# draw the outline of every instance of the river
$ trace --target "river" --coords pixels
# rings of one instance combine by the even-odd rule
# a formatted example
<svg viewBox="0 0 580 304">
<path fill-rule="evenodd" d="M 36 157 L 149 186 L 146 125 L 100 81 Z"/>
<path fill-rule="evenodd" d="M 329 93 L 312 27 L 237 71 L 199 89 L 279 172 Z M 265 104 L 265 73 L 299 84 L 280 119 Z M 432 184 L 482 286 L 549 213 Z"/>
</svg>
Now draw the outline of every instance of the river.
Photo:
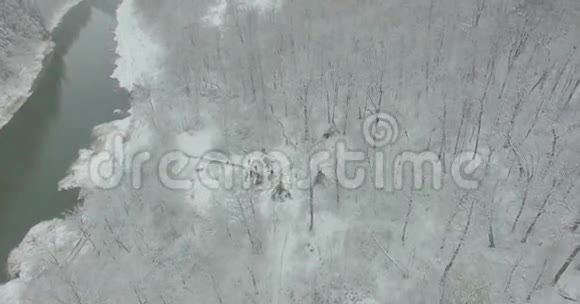
<svg viewBox="0 0 580 304">
<path fill-rule="evenodd" d="M 32 95 L 6 126 L 0 130 L 0 268 L 5 269 L 7 258 L 11 250 L 18 245 L 30 228 L 40 222 L 62 216 L 77 204 L 77 191 L 58 192 L 57 183 L 65 177 L 68 169 L 77 158 L 79 149 L 88 148 L 91 142 L 91 132 L 94 126 L 120 117 L 114 114 L 114 109 L 126 109 L 128 105 L 128 93 L 119 88 L 118 82 L 110 77 L 114 69 L 115 53 L 114 30 L 116 26 L 114 7 L 94 6 L 92 1 L 84 1 L 69 12 L 52 35 L 56 48 L 54 55 L 47 59 L 43 73 L 39 76 Z M 8 280 L 4 271 L 0 271 L 0 283 Z"/>
</svg>

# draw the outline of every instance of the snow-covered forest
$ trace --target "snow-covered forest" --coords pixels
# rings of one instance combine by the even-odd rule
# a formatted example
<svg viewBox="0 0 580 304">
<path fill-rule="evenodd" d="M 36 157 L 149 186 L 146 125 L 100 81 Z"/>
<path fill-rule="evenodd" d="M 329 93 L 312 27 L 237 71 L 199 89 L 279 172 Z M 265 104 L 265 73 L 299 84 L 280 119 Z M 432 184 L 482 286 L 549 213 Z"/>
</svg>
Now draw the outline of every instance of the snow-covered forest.
<svg viewBox="0 0 580 304">
<path fill-rule="evenodd" d="M 35 79 L 42 69 L 43 60 L 51 53 L 53 45 L 50 39 L 50 35 L 64 14 L 70 7 L 79 2 L 79 0 L 0 0 L 0 128 L 6 124 L 30 94 L 31 88 Z"/>
<path fill-rule="evenodd" d="M 210 190 L 200 184 L 198 162 L 190 163 L 176 173 L 194 183 L 193 188 L 178 191 L 161 185 L 155 161 L 144 165 L 139 187 L 135 187 L 135 168 L 129 165 L 120 186 L 104 190 L 95 186 L 85 171 L 86 159 L 109 146 L 99 139 L 90 151 L 84 151 L 64 186 L 80 186 L 83 203 L 65 219 L 44 224 L 41 235 L 32 233 L 11 258 L 11 274 L 16 280 L 3 287 L 15 303 L 220 303 L 360 303 L 575 303 L 580 301 L 580 56 L 580 2 L 573 0 L 440 0 L 418 1 L 392 0 L 220 0 L 124 0 L 118 10 L 118 68 L 114 75 L 132 94 L 131 117 L 96 128 L 97 136 L 114 132 L 124 135 L 125 157 L 147 150 L 156 161 L 170 151 L 183 151 L 194 159 L 210 149 L 234 157 L 257 151 L 263 163 L 274 150 L 287 156 L 291 164 L 261 174 L 240 164 L 232 172 L 250 173 L 252 186 Z M 377 164 L 386 164 L 404 151 L 435 153 L 443 167 L 443 187 L 412 187 L 410 180 L 399 190 L 376 187 L 377 179 L 392 179 L 392 175 L 377 176 Z M 310 156 L 321 149 L 334 153 L 340 141 L 367 157 L 357 164 L 371 173 L 359 188 L 349 190 L 338 182 L 340 155 L 332 158 L 310 171 Z M 366 118 L 385 112 L 395 117 L 400 128 L 398 140 L 385 148 L 367 144 L 360 129 Z M 464 152 L 474 152 L 482 162 L 469 176 L 479 181 L 477 189 L 465 189 L 454 183 L 450 165 Z M 285 182 L 263 183 L 279 176 L 290 177 L 303 176 L 308 185 L 300 187 Z M 237 165 L 228 159 L 224 166 Z"/>
</svg>

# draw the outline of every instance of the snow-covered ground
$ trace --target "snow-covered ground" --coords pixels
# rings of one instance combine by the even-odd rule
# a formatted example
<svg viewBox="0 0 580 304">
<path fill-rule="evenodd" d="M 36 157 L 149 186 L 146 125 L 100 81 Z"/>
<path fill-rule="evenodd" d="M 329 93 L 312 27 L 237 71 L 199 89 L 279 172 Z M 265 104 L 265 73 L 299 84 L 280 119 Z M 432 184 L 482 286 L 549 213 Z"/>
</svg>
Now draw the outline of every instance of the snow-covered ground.
<svg viewBox="0 0 580 304">
<path fill-rule="evenodd" d="M 218 0 L 214 5 L 210 6 L 205 15 L 201 18 L 207 25 L 217 27 L 221 27 L 224 23 L 225 14 L 226 14 L 228 6 L 228 0 Z M 242 7 L 248 9 L 257 9 L 263 11 L 270 9 L 276 8 L 280 4 L 281 0 L 245 0 L 233 2 L 241 8 Z"/>
<path fill-rule="evenodd" d="M 498 93 L 505 70 L 487 62 L 489 53 L 484 47 L 482 68 L 462 29 L 450 28 L 447 18 L 473 18 L 472 34 L 483 41 L 490 31 L 511 42 L 512 36 L 502 36 L 504 29 L 480 30 L 495 24 L 492 13 L 509 10 L 497 3 L 475 8 L 485 12 L 481 20 L 470 8 L 453 10 L 465 2 L 457 1 L 454 7 L 436 7 L 435 12 L 412 1 L 408 7 L 380 7 L 380 1 L 362 1 L 358 7 L 318 6 L 316 2 L 291 1 L 289 14 L 260 20 L 273 28 L 258 29 L 254 19 L 231 25 L 238 33 L 226 33 L 213 49 L 199 44 L 195 54 L 177 62 L 196 72 L 197 82 L 166 69 L 173 56 L 183 56 L 183 44 L 158 46 L 135 15 L 135 0 L 125 0 L 119 9 L 117 80 L 135 94 L 130 118 L 96 128 L 94 148 L 85 150 L 62 187 L 81 186 L 92 203 L 76 215 L 96 243 L 83 262 L 38 278 L 39 283 L 57 289 L 62 285 L 50 281 L 74 276 L 74 285 L 89 299 L 103 295 L 117 302 L 157 300 L 169 303 L 346 303 L 350 304 L 403 303 L 570 303 L 578 300 L 580 277 L 576 261 L 556 283 L 554 276 L 577 242 L 578 231 L 565 227 L 577 217 L 577 205 L 567 205 L 568 196 L 577 198 L 577 189 L 552 168 L 564 169 L 574 148 L 573 138 L 558 142 L 567 130 L 542 133 L 555 124 L 549 114 L 542 118 L 529 146 L 503 147 L 505 140 L 495 126 L 510 122 L 491 110 L 514 112 L 512 120 L 534 117 L 530 112 L 518 113 L 522 105 L 492 97 L 484 115 L 483 103 L 466 104 L 495 78 L 492 93 Z M 367 112 L 391 110 L 404 128 L 398 146 L 388 147 L 388 152 L 436 150 L 444 160 L 480 141 L 475 112 L 484 121 L 479 152 L 489 165 L 485 172 L 488 183 L 473 192 L 455 187 L 449 179 L 442 190 L 407 189 L 393 193 L 366 184 L 357 189 L 343 189 L 333 183 L 332 164 L 312 192 L 292 188 L 284 200 L 273 198 L 274 188 L 228 189 L 213 191 L 197 186 L 185 192 L 170 191 L 155 184 L 135 190 L 121 189 L 110 192 L 92 191 L 86 168 L 91 156 L 112 147 L 106 139 L 117 132 L 124 138 L 125 156 L 141 151 L 176 149 L 194 158 L 208 150 L 222 148 L 232 158 L 224 163 L 256 176 L 240 162 L 246 149 L 283 152 L 295 163 L 281 168 L 282 175 L 292 175 L 297 168 L 304 170 L 313 147 L 332 149 L 338 140 L 345 140 L 369 154 L 373 151 L 362 142 L 359 126 Z M 190 117 L 192 112 L 162 112 L 180 107 L 183 98 L 203 113 L 198 128 L 161 133 L 165 126 Z M 521 203 L 521 180 L 530 166 L 541 173 L 519 224 L 510 227 Z M 215 1 L 201 21 L 220 27 L 228 23 L 226 1 Z M 422 55 L 425 29 L 442 28 L 439 54 Z M 540 55 L 507 49 L 501 56 L 523 56 L 525 64 L 513 68 L 523 75 L 539 76 L 529 69 Z M 359 28 L 346 37 L 341 36 L 351 25 L 351 14 L 362 18 L 357 21 L 378 32 L 368 35 Z M 561 186 L 547 210 L 538 205 L 545 196 L 557 186 Z M 341 38 L 319 45 L 310 41 L 326 40 L 330 23 Z M 183 175 L 196 182 L 198 168 L 195 161 Z M 461 57 L 454 52 L 463 53 L 472 69 L 462 70 L 456 66 Z M 264 71 L 245 56 L 245 52 L 265 60 Z M 337 106 L 337 117 L 330 117 L 333 92 L 335 100 L 347 100 Z M 185 33 L 202 41 L 215 32 Z M 194 95 L 188 81 L 207 86 Z M 267 44 L 256 53 L 254 45 L 264 41 L 280 47 L 272 48 Z M 306 113 L 308 97 L 316 101 L 310 108 L 310 125 Z M 257 77 L 270 89 L 253 88 Z M 466 85 L 469 99 L 455 90 Z M 309 58 L 313 53 L 331 57 L 322 60 Z M 528 158 L 518 156 L 526 150 L 537 151 Z M 533 93 L 533 83 L 517 90 Z M 383 92 L 389 91 L 387 105 L 382 107 Z M 312 5 L 303 23 L 303 6 Z M 16 291 L 22 286 L 11 283 L 5 287 Z M 562 70 L 574 75 L 566 60 Z M 242 52 L 221 49 L 225 46 L 238 47 Z M 150 171 L 149 182 L 155 182 L 156 171 Z M 346 68 L 338 79 L 333 70 Z M 542 189 L 553 178 L 553 189 Z M 408 21 L 398 15 L 409 10 Z M 309 230 L 309 207 L 314 220 Z M 184 81 L 186 89 L 169 80 L 177 81 Z M 179 24 L 165 19 L 163 26 Z M 393 41 L 380 39 L 395 33 Z M 269 94 L 261 104 L 259 93 Z M 402 49 L 385 51 L 391 44 Z M 102 294 L 93 293 L 96 282 Z M 476 41 L 477 51 L 486 44 Z M 386 31 L 388 25 L 401 32 Z M 570 79 L 564 88 L 574 88 Z M 35 269 L 29 263 L 20 269 Z M 260 33 L 253 37 L 248 28 Z M 524 10 L 513 2 L 514 10 Z"/>
<path fill-rule="evenodd" d="M 0 128 L 10 121 L 13 116 L 26 101 L 28 97 L 32 94 L 33 84 L 43 68 L 44 59 L 53 51 L 54 45 L 52 41 L 48 40 L 46 41 L 40 41 L 33 53 L 28 56 L 20 56 L 14 59 L 19 61 L 21 67 L 19 72 L 14 77 L 10 77 L 7 81 L 0 83 Z M 56 28 L 66 13 L 73 7 L 78 4 L 81 0 L 68 0 L 63 3 L 61 7 L 55 10 L 53 15 L 47 22 L 46 26 L 48 31 L 51 32 Z"/>
<path fill-rule="evenodd" d="M 43 264 L 38 262 L 46 259 L 46 254 L 56 254 L 64 252 L 70 257 L 69 262 L 75 259 L 77 254 L 82 254 L 81 249 L 85 246 L 79 246 L 81 239 L 78 232 L 68 229 L 62 220 L 56 219 L 47 222 L 43 222 L 31 228 L 19 246 L 11 252 L 8 262 L 8 274 L 13 280 L 3 285 L 0 285 L 0 303 L 13 304 L 22 303 L 22 291 L 27 282 L 41 274 L 43 270 Z M 52 263 L 59 263 L 53 259 Z"/>
<path fill-rule="evenodd" d="M 124 0 L 117 10 L 117 17 L 119 24 L 115 33 L 115 40 L 117 44 L 116 52 L 119 56 L 116 61 L 116 68 L 112 76 L 119 81 L 120 86 L 132 92 L 135 84 L 144 85 L 155 81 L 161 69 L 158 65 L 158 59 L 161 55 L 161 50 L 152 39 L 149 34 L 143 31 L 138 18 L 131 17 L 135 15 L 133 4 L 134 0 Z"/>
</svg>

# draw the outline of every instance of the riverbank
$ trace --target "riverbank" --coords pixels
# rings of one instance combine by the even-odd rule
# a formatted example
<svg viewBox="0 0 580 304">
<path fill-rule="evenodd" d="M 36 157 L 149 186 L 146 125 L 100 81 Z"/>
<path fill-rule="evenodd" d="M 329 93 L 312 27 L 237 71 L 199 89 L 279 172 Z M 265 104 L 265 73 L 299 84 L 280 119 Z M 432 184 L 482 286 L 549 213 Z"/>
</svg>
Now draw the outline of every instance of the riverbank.
<svg viewBox="0 0 580 304">
<path fill-rule="evenodd" d="M 39 128 L 49 133 L 36 143 L 39 147 L 19 147 L 11 150 L 38 151 L 47 163 L 40 168 L 36 166 L 32 169 L 33 175 L 22 173 L 22 180 L 33 179 L 23 190 L 23 194 L 7 198 L 9 204 L 23 205 L 21 209 L 51 209 L 51 213 L 42 213 L 47 217 L 34 222 L 27 234 L 10 256 L 7 268 L 12 281 L 0 286 L 0 303 L 19 303 L 22 288 L 32 279 L 42 272 L 47 248 L 53 248 L 58 252 L 72 252 L 78 238 L 73 229 L 67 229 L 67 220 L 57 219 L 41 222 L 58 216 L 64 212 L 71 211 L 77 203 L 78 191 L 58 191 L 57 186 L 79 154 L 79 150 L 90 146 L 97 142 L 99 130 L 103 130 L 104 122 L 119 118 L 119 114 L 114 114 L 115 109 L 126 112 L 127 94 L 110 75 L 116 67 L 115 60 L 116 54 L 115 31 L 117 27 L 114 12 L 106 12 L 99 8 L 94 8 L 89 4 L 70 12 L 74 15 L 83 15 L 65 19 L 70 26 L 58 35 L 66 42 L 64 46 L 57 44 L 58 53 L 55 64 L 63 70 L 60 76 L 49 75 L 52 71 L 42 74 L 38 89 L 53 88 L 59 104 L 53 105 L 52 117 L 48 117 L 46 125 Z M 28 101 L 0 134 L 14 131 L 19 128 L 25 128 L 34 120 L 29 117 L 22 117 L 27 111 L 39 116 L 46 111 L 38 107 L 47 103 L 53 103 L 49 96 L 35 91 L 30 99 L 42 99 Z M 51 79 L 59 77 L 67 79 L 63 82 L 43 84 L 47 78 Z M 20 221 L 6 224 L 11 229 L 20 229 Z M 17 134 L 4 141 L 22 143 Z M 125 118 L 111 123 L 120 126 L 131 118 Z M 20 160 L 16 157 L 5 157 L 16 163 Z M 36 162 L 25 157 L 24 162 L 29 163 Z M 70 24 L 80 28 L 76 33 Z M 0 177 L 0 186 L 4 180 Z M 20 174 L 15 178 L 20 180 Z M 17 215 L 11 215 L 19 220 Z M 44 180 L 45 176 L 51 180 Z M 29 206 L 34 203 L 38 206 Z"/>
<path fill-rule="evenodd" d="M 86 241 L 80 244 L 77 229 L 68 228 L 70 221 L 59 219 L 55 219 L 40 223 L 30 229 L 18 247 L 14 249 L 10 255 L 7 268 L 11 281 L 4 285 L 0 286 L 0 303 L 20 303 L 22 292 L 31 280 L 39 275 L 44 269 L 46 248 L 53 248 L 56 255 L 74 253 L 70 258 L 82 255 Z M 114 53 L 118 56 L 114 61 L 114 68 L 108 75 L 111 80 L 119 83 L 120 87 L 128 91 L 132 89 L 134 84 L 143 84 L 148 75 L 154 75 L 152 71 L 155 54 L 134 50 L 156 50 L 146 34 L 140 31 L 137 20 L 133 15 L 132 0 L 122 2 L 117 11 L 117 24 L 113 34 L 114 44 Z M 83 148 L 78 151 L 78 158 L 69 170 L 69 175 L 59 183 L 59 190 L 63 191 L 71 188 L 81 188 L 81 196 L 89 195 L 93 190 L 87 171 L 88 159 L 97 152 L 111 148 L 107 144 L 107 139 L 114 135 L 118 135 L 128 138 L 131 131 L 132 115 L 122 119 L 96 125 L 91 132 L 93 136 L 86 136 L 90 143 L 90 148 Z M 146 134 L 131 134 L 133 139 L 145 144 L 147 138 Z M 123 108 L 122 104 L 117 107 Z M 58 185 L 54 184 L 55 190 Z M 133 111 L 123 111 L 129 113 Z"/>
<path fill-rule="evenodd" d="M 157 63 L 161 55 L 161 51 L 148 33 L 144 31 L 140 25 L 133 6 L 135 0 L 124 0 L 119 6 L 116 13 L 118 25 L 115 31 L 116 54 L 115 67 L 111 77 L 117 81 L 120 87 L 129 92 L 133 91 L 136 86 L 144 86 L 156 81 L 159 69 Z M 146 146 L 148 141 L 147 131 L 140 130 L 139 134 L 131 134 L 136 131 L 132 126 L 134 119 L 138 120 L 143 118 L 142 115 L 134 115 L 135 105 L 132 103 L 127 113 L 129 117 L 119 120 L 115 120 L 94 127 L 92 134 L 93 141 L 90 148 L 79 150 L 79 157 L 71 167 L 68 175 L 59 184 L 59 190 L 80 189 L 85 193 L 93 191 L 95 186 L 89 175 L 89 160 L 95 155 L 104 151 L 113 151 L 112 141 L 117 135 L 125 139 L 131 138 L 132 140 L 127 142 L 125 148 L 134 149 L 136 147 L 127 147 L 132 144 L 136 146 Z M 131 151 L 123 151 L 127 154 Z"/>
<path fill-rule="evenodd" d="M 0 129 L 7 124 L 14 115 L 32 94 L 35 84 L 45 65 L 47 60 L 53 52 L 55 46 L 50 37 L 46 41 L 41 41 L 32 54 L 23 58 L 14 58 L 21 62 L 22 67 L 19 73 L 0 85 Z M 79 4 L 82 0 L 67 0 L 60 8 L 56 9 L 54 15 L 47 23 L 46 27 L 49 32 L 53 33 L 66 13 L 75 6 Z M 13 56 L 15 57 L 19 55 L 19 54 Z"/>
</svg>

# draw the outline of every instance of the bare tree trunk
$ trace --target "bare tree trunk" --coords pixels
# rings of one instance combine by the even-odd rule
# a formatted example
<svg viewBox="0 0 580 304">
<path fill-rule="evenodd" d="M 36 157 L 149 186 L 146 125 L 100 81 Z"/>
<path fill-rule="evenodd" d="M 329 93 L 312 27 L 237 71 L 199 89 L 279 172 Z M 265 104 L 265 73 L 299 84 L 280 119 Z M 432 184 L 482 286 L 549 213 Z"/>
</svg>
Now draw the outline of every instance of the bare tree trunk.
<svg viewBox="0 0 580 304">
<path fill-rule="evenodd" d="M 551 196 L 554 192 L 554 190 L 558 184 L 556 180 L 555 181 L 554 179 L 553 184 L 551 189 L 545 198 L 533 221 L 527 230 L 525 235 L 522 240 L 521 243 L 526 243 L 528 238 L 532 232 L 539 218 L 544 214 L 546 206 L 549 201 Z"/>
<path fill-rule="evenodd" d="M 480 111 L 478 121 L 477 131 L 476 140 L 473 156 L 473 159 L 474 161 L 477 156 L 478 149 L 479 147 L 480 139 L 482 122 L 484 107 L 483 99 L 481 100 L 480 101 Z"/>
<path fill-rule="evenodd" d="M 572 262 L 580 252 L 580 245 L 576 245 L 578 246 L 576 247 L 568 258 L 561 267 L 554 278 L 553 283 L 555 286 L 569 267 Z"/>
<path fill-rule="evenodd" d="M 526 299 L 527 302 L 530 302 L 532 297 L 535 292 L 540 286 L 540 281 L 545 271 L 545 269 L 547 265 L 547 260 L 545 260 L 543 264 L 542 268 L 535 282 Z"/>
<path fill-rule="evenodd" d="M 314 186 L 312 185 L 310 185 L 309 190 L 309 204 L 310 218 L 309 231 L 311 231 L 312 232 L 314 228 L 314 200 L 313 202 L 314 196 Z"/>
<path fill-rule="evenodd" d="M 442 131 L 442 135 L 439 153 L 439 159 L 441 160 L 443 169 L 445 173 L 446 167 L 446 143 L 447 139 L 446 130 L 447 108 L 445 99 L 444 97 L 443 112 Z"/>
<path fill-rule="evenodd" d="M 523 138 L 521 142 L 523 142 L 526 140 L 533 130 L 538 121 L 544 105 L 547 99 L 543 98 L 538 107 L 531 125 Z M 529 96 L 536 87 L 544 83 L 547 77 L 548 72 L 546 69 L 543 74 L 530 91 L 531 92 L 527 95 Z"/>
<path fill-rule="evenodd" d="M 352 88 L 351 83 L 352 85 L 352 80 L 349 80 L 349 86 L 345 102 L 345 115 L 343 129 L 343 135 L 346 135 L 348 124 L 349 115 L 350 107 L 350 101 L 352 97 Z"/>
<path fill-rule="evenodd" d="M 489 225 L 488 238 L 489 246 L 490 248 L 494 248 L 496 247 L 495 242 L 494 232 L 493 225 L 494 220 L 493 207 L 492 208 L 490 212 Z"/>
<path fill-rule="evenodd" d="M 474 15 L 473 26 L 473 28 L 477 28 L 481 17 L 485 8 L 485 7 L 487 0 L 476 0 L 476 11 Z"/>
<path fill-rule="evenodd" d="M 240 198 L 237 198 L 237 201 L 240 212 L 241 213 L 243 222 L 247 232 L 249 238 L 250 244 L 253 250 L 257 250 L 258 249 L 255 245 L 251 231 L 243 208 L 241 202 Z"/>
<path fill-rule="evenodd" d="M 484 104 L 488 94 L 489 88 L 491 84 L 494 75 L 495 69 L 495 57 L 492 57 L 488 63 L 487 67 L 488 75 L 485 88 L 482 96 L 480 100 L 480 109 L 478 121 L 477 131 L 476 142 L 474 150 L 473 159 L 475 160 L 478 150 L 480 141 L 482 122 L 484 111 Z M 485 0 L 484 1 L 481 8 L 483 11 L 483 7 L 485 4 Z"/>
<path fill-rule="evenodd" d="M 304 127 L 304 139 L 305 141 L 309 141 L 310 137 L 309 124 L 309 112 L 310 108 L 309 97 L 309 92 L 310 86 L 312 82 L 312 78 L 310 77 L 308 82 L 303 86 L 302 90 L 301 95 L 297 97 L 297 101 L 301 104 L 303 109 Z"/>
<path fill-rule="evenodd" d="M 504 292 L 508 292 L 507 291 L 510 287 L 513 277 L 514 274 L 520 263 L 522 259 L 520 258 L 514 265 L 511 269 L 509 273 L 505 288 L 504 287 Z"/>
<path fill-rule="evenodd" d="M 524 100 L 522 95 L 518 93 L 517 101 L 511 113 L 511 117 L 509 122 L 508 125 L 505 136 L 506 140 L 504 146 L 504 147 L 508 147 L 511 145 L 512 141 L 512 134 L 514 129 L 515 123 L 515 121 L 521 110 L 522 105 Z"/>
<path fill-rule="evenodd" d="M 336 196 L 337 212 L 340 207 L 341 203 L 341 196 L 340 198 L 341 190 L 341 186 L 339 180 L 339 178 L 335 178 L 335 184 Z M 335 156 L 335 172 L 338 172 L 338 158 L 339 157 Z"/>
<path fill-rule="evenodd" d="M 449 273 L 460 251 L 464 244 L 471 222 L 475 200 L 473 200 L 470 207 L 466 224 L 462 235 L 460 241 L 455 250 L 450 260 L 445 268 L 444 272 L 440 281 L 441 295 L 440 302 L 438 303 L 442 304 L 446 303 L 445 295 L 446 287 L 446 281 Z"/>
<path fill-rule="evenodd" d="M 238 9 L 233 0 L 228 0 L 227 7 L 232 9 L 231 10 L 234 20 L 236 27 L 236 31 L 241 44 L 243 45 L 244 44 L 244 40 L 241 26 L 239 20 Z"/>
<path fill-rule="evenodd" d="M 404 225 L 401 239 L 403 246 L 405 243 L 406 237 L 406 233 L 410 217 L 412 210 L 413 204 L 413 200 L 411 199 L 409 199 L 408 208 Z"/>
<path fill-rule="evenodd" d="M 335 78 L 339 77 L 335 75 L 334 86 L 334 96 L 332 108 L 331 122 L 333 126 L 336 126 L 336 120 L 335 122 L 336 113 L 336 109 L 338 100 L 339 88 L 339 84 L 337 79 Z"/>
<path fill-rule="evenodd" d="M 208 273 L 208 275 L 212 284 L 212 286 L 213 288 L 217 299 L 220 304 L 224 304 L 224 303 L 221 296 L 219 291 L 218 286 L 213 275 L 210 273 Z"/>
<path fill-rule="evenodd" d="M 565 103 L 562 107 L 562 112 L 566 110 L 569 106 L 576 92 L 580 91 L 580 80 L 577 80 L 574 86 L 574 87 L 567 98 Z"/>
<path fill-rule="evenodd" d="M 461 118 L 460 123 L 457 134 L 456 139 L 454 150 L 454 155 L 456 155 L 458 151 L 458 148 L 460 139 L 465 121 L 465 117 L 467 108 L 467 100 L 465 100 L 463 104 Z"/>
<path fill-rule="evenodd" d="M 445 230 L 442 242 L 439 250 L 443 250 L 445 247 L 449 230 L 450 229 L 453 222 L 459 213 L 460 209 L 460 207 L 463 207 L 463 202 L 465 198 L 465 196 L 463 196 L 460 200 L 456 206 L 454 211 L 447 223 L 445 229 Z"/>
<path fill-rule="evenodd" d="M 248 266 L 247 268 L 249 272 L 252 282 L 252 283 L 254 290 L 256 296 L 259 295 L 259 291 L 258 290 L 256 277 L 254 273 L 250 267 Z"/>
<path fill-rule="evenodd" d="M 371 235 L 376 244 L 385 256 L 391 263 L 397 267 L 401 273 L 403 277 L 404 278 L 408 278 L 408 272 L 401 267 L 388 253 L 384 248 L 378 241 L 375 236 L 374 233 L 371 233 Z"/>
<path fill-rule="evenodd" d="M 530 185 L 533 178 L 534 173 L 533 173 L 532 169 L 529 169 L 528 172 L 526 187 L 524 191 L 524 195 L 518 212 L 514 221 L 512 225 L 511 231 L 512 233 L 515 231 L 516 227 L 525 207 L 527 201 L 529 190 Z"/>
<path fill-rule="evenodd" d="M 326 84 L 326 82 L 324 78 L 324 75 L 321 75 L 320 79 L 321 83 L 325 90 L 327 117 L 327 123 L 329 123 L 330 125 L 331 119 L 331 102 L 330 93 Z"/>
</svg>

